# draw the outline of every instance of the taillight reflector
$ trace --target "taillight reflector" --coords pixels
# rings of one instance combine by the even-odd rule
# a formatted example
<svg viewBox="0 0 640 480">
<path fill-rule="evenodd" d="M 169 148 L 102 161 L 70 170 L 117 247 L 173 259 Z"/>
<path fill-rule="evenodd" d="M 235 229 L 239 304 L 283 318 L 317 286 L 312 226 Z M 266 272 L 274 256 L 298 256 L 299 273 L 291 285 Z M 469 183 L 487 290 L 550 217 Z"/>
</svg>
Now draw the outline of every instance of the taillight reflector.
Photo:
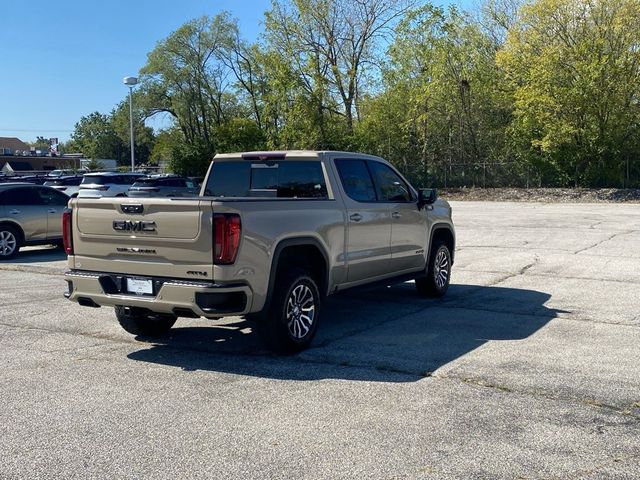
<svg viewBox="0 0 640 480">
<path fill-rule="evenodd" d="M 241 230 L 241 223 L 239 214 L 214 214 L 214 259 L 213 257 L 214 264 L 234 264 L 240 244 Z"/>
<path fill-rule="evenodd" d="M 73 253 L 72 225 L 72 210 L 69 208 L 65 208 L 62 215 L 62 223 L 63 241 L 64 249 L 67 255 L 72 255 Z"/>
</svg>

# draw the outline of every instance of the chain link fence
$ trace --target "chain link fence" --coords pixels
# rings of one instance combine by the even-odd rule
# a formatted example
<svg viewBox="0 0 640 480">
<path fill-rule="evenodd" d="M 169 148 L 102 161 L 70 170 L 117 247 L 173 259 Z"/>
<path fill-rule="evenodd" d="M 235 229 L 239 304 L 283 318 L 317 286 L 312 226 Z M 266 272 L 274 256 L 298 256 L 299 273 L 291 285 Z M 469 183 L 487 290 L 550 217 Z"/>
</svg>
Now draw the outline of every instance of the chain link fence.
<svg viewBox="0 0 640 480">
<path fill-rule="evenodd" d="M 511 187 L 520 188 L 569 187 L 573 185 L 562 184 L 555 176 L 547 174 L 530 165 L 526 166 L 516 162 L 485 162 L 483 163 L 454 163 L 437 166 L 430 172 L 435 184 L 447 188 L 460 188 L 464 187 L 489 188 Z M 635 167 L 628 161 L 623 170 L 618 175 L 619 179 L 605 187 L 614 188 L 640 188 L 640 163 Z"/>
</svg>

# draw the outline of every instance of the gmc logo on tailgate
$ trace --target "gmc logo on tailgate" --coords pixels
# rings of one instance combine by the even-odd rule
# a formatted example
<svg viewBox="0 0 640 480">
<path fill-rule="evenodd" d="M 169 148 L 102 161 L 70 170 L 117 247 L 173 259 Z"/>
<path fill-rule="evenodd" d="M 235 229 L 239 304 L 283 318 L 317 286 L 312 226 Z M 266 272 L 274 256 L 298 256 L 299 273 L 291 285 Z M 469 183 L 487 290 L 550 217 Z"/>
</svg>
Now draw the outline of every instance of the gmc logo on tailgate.
<svg viewBox="0 0 640 480">
<path fill-rule="evenodd" d="M 117 231 L 145 232 L 152 232 L 156 231 L 156 225 L 154 221 L 141 221 L 119 220 L 113 220 L 113 229 Z"/>
</svg>

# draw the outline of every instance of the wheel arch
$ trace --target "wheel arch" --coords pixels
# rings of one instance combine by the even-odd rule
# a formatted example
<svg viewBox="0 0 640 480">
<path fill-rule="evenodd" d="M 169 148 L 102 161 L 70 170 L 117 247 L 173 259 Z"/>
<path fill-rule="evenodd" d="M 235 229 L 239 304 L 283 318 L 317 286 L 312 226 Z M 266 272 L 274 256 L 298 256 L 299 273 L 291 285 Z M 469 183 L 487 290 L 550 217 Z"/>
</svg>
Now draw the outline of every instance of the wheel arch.
<svg viewBox="0 0 640 480">
<path fill-rule="evenodd" d="M 19 239 L 21 245 L 23 245 L 25 241 L 25 235 L 23 230 L 21 226 L 17 223 L 13 221 L 9 220 L 0 220 L 0 227 L 4 226 L 8 226 L 12 227 L 16 229 L 20 238 Z"/>
<path fill-rule="evenodd" d="M 278 269 L 282 267 L 281 262 L 285 262 L 287 258 L 294 258 L 301 259 L 303 263 L 303 267 L 310 268 L 311 272 L 319 283 L 318 287 L 322 296 L 326 296 L 328 292 L 329 282 L 329 257 L 324 247 L 319 240 L 313 237 L 297 237 L 295 238 L 286 238 L 277 243 L 273 254 L 269 276 L 266 307 L 270 302 L 275 285 Z"/>
<path fill-rule="evenodd" d="M 441 222 L 433 225 L 431 229 L 429 245 L 429 252 L 436 241 L 442 240 L 446 243 L 450 250 L 451 260 L 453 265 L 455 253 L 455 244 L 456 240 L 454 231 L 451 225 L 447 223 Z"/>
</svg>

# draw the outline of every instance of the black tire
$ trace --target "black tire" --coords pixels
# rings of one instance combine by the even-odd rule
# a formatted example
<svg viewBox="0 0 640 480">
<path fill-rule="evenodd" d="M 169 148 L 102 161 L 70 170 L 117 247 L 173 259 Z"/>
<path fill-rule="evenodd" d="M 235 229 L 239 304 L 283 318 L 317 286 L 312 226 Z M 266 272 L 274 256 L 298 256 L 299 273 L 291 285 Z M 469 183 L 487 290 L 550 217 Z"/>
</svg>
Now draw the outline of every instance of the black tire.
<svg viewBox="0 0 640 480">
<path fill-rule="evenodd" d="M 301 351 L 309 347 L 317 331 L 320 322 L 321 298 L 316 282 L 306 271 L 296 268 L 291 268 L 278 273 L 274 290 L 267 312 L 258 319 L 258 329 L 268 346 L 277 353 L 284 354 L 293 354 Z"/>
<path fill-rule="evenodd" d="M 15 257 L 19 252 L 21 245 L 21 241 L 22 237 L 18 229 L 9 225 L 2 225 L 0 228 L 0 260 L 7 260 Z"/>
<path fill-rule="evenodd" d="M 176 316 L 169 314 L 154 313 L 149 311 L 133 307 L 115 306 L 115 313 L 118 321 L 124 330 L 134 335 L 153 337 L 165 334 L 170 330 L 177 320 Z"/>
<path fill-rule="evenodd" d="M 430 253 L 428 267 L 425 275 L 415 279 L 416 288 L 419 295 L 425 297 L 442 297 L 447 291 L 450 283 L 451 273 L 451 253 L 449 248 L 445 242 L 436 242 L 432 248 Z"/>
</svg>

